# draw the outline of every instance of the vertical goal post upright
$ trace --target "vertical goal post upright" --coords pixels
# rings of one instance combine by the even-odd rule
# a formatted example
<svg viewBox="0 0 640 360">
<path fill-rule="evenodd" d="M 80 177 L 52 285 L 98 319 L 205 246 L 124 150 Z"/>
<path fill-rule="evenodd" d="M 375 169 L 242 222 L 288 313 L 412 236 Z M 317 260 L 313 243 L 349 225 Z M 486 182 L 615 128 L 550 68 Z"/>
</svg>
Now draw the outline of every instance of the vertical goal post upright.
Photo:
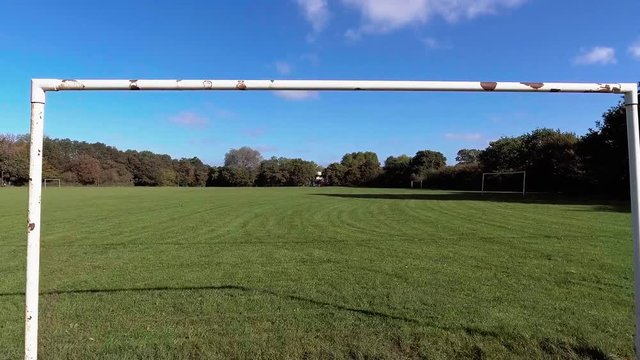
<svg viewBox="0 0 640 360">
<path fill-rule="evenodd" d="M 92 80 L 32 79 L 31 87 L 30 152 L 29 175 L 29 190 L 27 224 L 27 251 L 25 333 L 25 360 L 37 360 L 38 332 L 38 311 L 41 215 L 42 173 L 44 129 L 44 111 L 47 91 L 96 91 L 100 90 L 135 91 L 159 90 L 246 91 L 258 90 L 289 91 L 301 90 L 312 91 L 411 91 L 474 92 L 591 93 L 624 94 L 625 102 L 628 139 L 633 250 L 635 318 L 635 339 L 636 359 L 640 360 L 640 219 L 639 209 L 640 145 L 638 118 L 638 87 L 636 83 L 567 83 L 468 81 L 403 81 L 385 80 L 381 81 L 359 80 L 218 80 L 214 79 L 190 80 Z"/>
</svg>

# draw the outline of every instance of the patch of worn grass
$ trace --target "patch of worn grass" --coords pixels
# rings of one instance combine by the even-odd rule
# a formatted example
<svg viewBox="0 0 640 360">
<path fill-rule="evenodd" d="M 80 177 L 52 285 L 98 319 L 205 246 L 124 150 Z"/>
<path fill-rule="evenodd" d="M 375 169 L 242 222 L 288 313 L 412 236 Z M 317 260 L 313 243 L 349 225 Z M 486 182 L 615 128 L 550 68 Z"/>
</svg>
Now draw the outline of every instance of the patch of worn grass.
<svg viewBox="0 0 640 360">
<path fill-rule="evenodd" d="M 537 359 L 607 359 L 633 357 L 632 245 L 627 211 L 615 204 L 537 199 L 525 202 L 515 197 L 480 197 L 472 194 L 410 190 L 322 188 L 243 188 L 239 189 L 133 188 L 50 188 L 43 195 L 40 348 L 41 359 L 247 359 Z M 19 359 L 22 353 L 26 216 L 26 189 L 0 189 L 0 358 Z"/>
</svg>

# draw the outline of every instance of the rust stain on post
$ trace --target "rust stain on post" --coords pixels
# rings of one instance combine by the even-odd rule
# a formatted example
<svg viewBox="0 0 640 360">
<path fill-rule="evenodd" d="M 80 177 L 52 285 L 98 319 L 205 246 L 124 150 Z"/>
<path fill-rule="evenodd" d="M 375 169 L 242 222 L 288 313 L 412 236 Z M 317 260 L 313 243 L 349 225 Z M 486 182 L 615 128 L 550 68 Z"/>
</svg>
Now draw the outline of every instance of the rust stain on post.
<svg viewBox="0 0 640 360">
<path fill-rule="evenodd" d="M 129 88 L 132 90 L 140 90 L 140 89 L 137 84 L 137 81 L 139 80 L 130 80 L 130 83 Z"/>
<path fill-rule="evenodd" d="M 58 89 L 63 90 L 77 89 L 81 89 L 85 88 L 85 85 L 73 79 L 66 79 L 61 81 L 60 86 L 59 84 Z"/>
<path fill-rule="evenodd" d="M 480 84 L 483 90 L 484 89 L 486 91 L 493 91 L 497 87 L 497 83 L 495 82 L 481 82 Z"/>
<path fill-rule="evenodd" d="M 29 232 L 33 231 L 34 230 L 36 225 L 34 224 L 36 223 L 28 223 L 28 228 Z"/>
<path fill-rule="evenodd" d="M 236 86 L 236 89 L 241 90 L 246 90 L 247 87 L 245 83 L 243 82 L 245 81 L 239 80 Z"/>
<path fill-rule="evenodd" d="M 591 93 L 597 92 L 600 93 L 618 93 L 622 92 L 620 86 L 612 86 L 608 84 L 599 84 L 599 88 L 595 90 L 589 90 L 584 92 Z"/>
<path fill-rule="evenodd" d="M 522 85 L 528 86 L 536 90 L 537 90 L 543 87 L 544 85 L 544 83 L 538 82 L 521 82 Z"/>
</svg>

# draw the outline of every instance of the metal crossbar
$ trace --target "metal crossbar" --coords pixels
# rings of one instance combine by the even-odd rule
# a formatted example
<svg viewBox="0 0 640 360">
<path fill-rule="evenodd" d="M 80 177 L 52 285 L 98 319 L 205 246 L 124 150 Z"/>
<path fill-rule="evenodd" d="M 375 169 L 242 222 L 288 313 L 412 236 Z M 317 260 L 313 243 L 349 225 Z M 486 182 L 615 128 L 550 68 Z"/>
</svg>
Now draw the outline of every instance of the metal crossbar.
<svg viewBox="0 0 640 360">
<path fill-rule="evenodd" d="M 192 90 L 215 91 L 227 90 L 242 91 L 264 90 L 371 91 L 434 91 L 479 92 L 581 93 L 624 94 L 627 117 L 627 122 L 632 216 L 631 220 L 634 249 L 634 275 L 636 336 L 635 341 L 636 349 L 640 349 L 640 261 L 639 252 L 640 228 L 638 180 L 640 176 L 640 146 L 638 122 L 638 91 L 636 83 L 568 83 L 469 81 L 373 81 L 351 80 L 219 80 L 213 79 L 191 80 L 89 80 L 33 79 L 31 89 L 30 154 L 27 235 L 26 309 L 25 320 L 25 359 L 32 360 L 37 359 L 38 331 L 38 306 L 41 218 L 42 173 L 44 126 L 44 112 L 46 92 L 53 91 L 84 91 L 103 90 L 134 91 L 157 90 Z M 640 350 L 636 350 L 636 358 L 640 360 Z"/>
</svg>

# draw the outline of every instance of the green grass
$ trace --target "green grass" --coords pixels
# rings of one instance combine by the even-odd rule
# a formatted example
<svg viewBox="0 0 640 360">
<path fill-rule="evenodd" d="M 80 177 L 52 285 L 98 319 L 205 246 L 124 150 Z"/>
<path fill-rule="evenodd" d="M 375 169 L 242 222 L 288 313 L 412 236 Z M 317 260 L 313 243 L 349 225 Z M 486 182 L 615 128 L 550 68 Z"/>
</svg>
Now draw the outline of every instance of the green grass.
<svg viewBox="0 0 640 360">
<path fill-rule="evenodd" d="M 632 248 L 628 212 L 615 206 L 541 200 L 524 203 L 518 198 L 483 198 L 461 193 L 379 189 L 297 188 L 190 189 L 182 188 L 49 188 L 43 196 L 41 283 L 40 354 L 42 359 L 332 359 L 536 359 L 600 359 L 633 358 Z M 0 358 L 17 359 L 22 354 L 26 221 L 26 189 L 0 189 Z"/>
</svg>

